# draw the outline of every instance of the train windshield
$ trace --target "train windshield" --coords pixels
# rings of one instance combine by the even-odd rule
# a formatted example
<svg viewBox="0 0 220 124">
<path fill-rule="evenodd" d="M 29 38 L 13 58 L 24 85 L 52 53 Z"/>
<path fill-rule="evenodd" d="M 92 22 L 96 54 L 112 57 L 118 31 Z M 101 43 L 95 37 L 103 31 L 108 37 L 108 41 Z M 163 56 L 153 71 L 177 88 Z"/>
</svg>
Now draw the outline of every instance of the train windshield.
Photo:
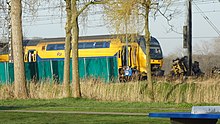
<svg viewBox="0 0 220 124">
<path fill-rule="evenodd" d="M 151 59 L 163 59 L 162 49 L 161 48 L 159 43 L 157 39 L 153 37 L 151 37 L 150 46 L 150 51 Z M 138 42 L 141 48 L 146 55 L 146 42 L 143 36 L 139 38 Z"/>
<path fill-rule="evenodd" d="M 150 49 L 150 54 L 152 59 L 162 59 L 163 57 L 162 56 L 162 52 L 160 47 L 158 46 L 151 46 Z"/>
</svg>

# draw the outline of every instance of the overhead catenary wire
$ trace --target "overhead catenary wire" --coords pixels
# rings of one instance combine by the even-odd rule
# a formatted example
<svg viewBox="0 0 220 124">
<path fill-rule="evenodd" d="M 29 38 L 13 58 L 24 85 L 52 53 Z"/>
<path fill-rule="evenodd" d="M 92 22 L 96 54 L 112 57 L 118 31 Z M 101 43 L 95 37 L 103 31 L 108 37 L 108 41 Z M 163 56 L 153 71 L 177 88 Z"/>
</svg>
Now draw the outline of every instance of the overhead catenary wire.
<svg viewBox="0 0 220 124">
<path fill-rule="evenodd" d="M 48 14 L 48 15 L 47 14 L 43 15 L 38 15 L 34 21 L 31 19 L 31 21 L 27 20 L 31 18 L 33 18 L 35 17 L 30 15 L 24 16 L 23 17 L 23 18 L 26 23 L 31 22 L 44 21 L 55 20 L 62 18 L 62 19 L 66 19 L 66 17 L 64 16 L 62 17 L 59 15 Z M 213 10 L 209 11 L 197 12 L 193 12 L 193 14 L 209 13 L 219 13 L 220 11 L 220 10 Z M 101 21 L 103 19 L 96 19 L 94 20 L 87 20 L 90 21 L 99 21 L 97 20 Z M 102 11 L 99 11 L 99 14 L 94 14 L 92 15 L 97 15 L 101 14 L 101 15 L 103 14 Z M 0 19 L 4 19 L 6 17 L 0 16 Z"/>
<path fill-rule="evenodd" d="M 34 21 L 29 18 L 34 18 L 34 17 L 27 13 L 24 13 L 23 16 L 25 24 L 22 26 L 31 26 L 36 25 L 34 26 L 41 25 L 50 25 L 61 24 L 65 24 L 61 21 L 58 21 L 58 19 L 62 18 L 62 20 L 66 18 L 64 17 L 66 16 L 62 17 L 59 15 L 53 14 L 55 15 L 46 15 L 48 14 L 42 15 L 37 15 L 34 20 Z M 194 2 L 198 5 L 202 4 L 206 4 L 209 5 L 218 3 L 219 5 L 219 1 L 217 0 L 194 0 Z M 38 7 L 39 11 L 48 11 L 56 9 L 59 9 L 63 6 L 51 6 L 49 7 Z M 99 24 L 93 24 L 88 25 L 88 28 L 99 28 L 105 26 L 105 24 Z M 184 5 L 185 1 L 186 0 L 174 0 L 174 3 L 173 3 L 175 6 L 180 4 L 186 6 Z M 89 15 L 97 15 L 104 14 L 102 13 L 104 12 L 99 10 L 92 13 L 89 12 Z M 210 11 L 206 11 L 194 12 L 195 13 L 203 13 L 210 12 L 208 13 L 220 12 L 220 10 L 212 10 L 214 11 L 208 10 Z M 98 21 L 100 21 L 103 19 L 97 19 L 95 20 L 87 20 L 91 23 L 94 23 Z M 51 16 L 52 20 L 52 22 L 48 22 L 50 21 L 50 17 L 48 16 Z M 44 22 L 42 23 L 37 23 L 39 22 Z M 28 10 L 27 11 L 28 13 Z"/>
<path fill-rule="evenodd" d="M 59 16 L 61 15 L 37 15 L 37 17 L 32 16 L 28 15 L 26 15 L 26 14 L 22 17 L 26 19 L 31 18 L 35 18 L 33 19 L 32 19 L 29 21 L 26 20 L 25 22 L 27 23 L 31 22 L 29 23 L 41 21 L 47 21 L 51 19 L 47 17 L 50 17 L 48 16 L 52 17 L 52 20 L 57 19 L 65 18 L 65 16 L 61 17 Z M 197 1 L 193 1 L 198 4 L 201 3 L 205 3 L 207 4 L 214 3 L 218 2 L 215 0 L 195 0 Z M 89 13 L 89 15 L 102 15 L 100 14 L 104 15 L 103 13 L 105 12 L 99 10 L 94 12 Z M 50 7 L 42 8 L 38 8 L 41 10 L 46 10 L 60 8 L 60 6 L 56 6 L 54 7 Z M 178 4 L 180 3 L 184 3 L 184 0 L 175 0 L 174 3 Z M 210 11 L 210 10 L 208 11 L 207 12 L 212 13 L 220 12 L 220 10 L 216 10 Z M 206 12 L 206 11 L 203 11 L 203 13 L 207 13 Z M 193 12 L 196 13 L 202 13 L 200 12 Z M 92 20 L 88 21 L 91 22 L 92 22 Z M 101 18 L 100 21 L 102 20 Z"/>
<path fill-rule="evenodd" d="M 203 17 L 209 24 L 216 32 L 216 34 L 217 32 L 220 37 L 220 31 L 215 25 L 208 17 L 207 15 L 206 17 L 206 15 L 200 8 L 197 4 L 193 2 L 197 10 L 201 12 L 201 14 Z"/>
</svg>

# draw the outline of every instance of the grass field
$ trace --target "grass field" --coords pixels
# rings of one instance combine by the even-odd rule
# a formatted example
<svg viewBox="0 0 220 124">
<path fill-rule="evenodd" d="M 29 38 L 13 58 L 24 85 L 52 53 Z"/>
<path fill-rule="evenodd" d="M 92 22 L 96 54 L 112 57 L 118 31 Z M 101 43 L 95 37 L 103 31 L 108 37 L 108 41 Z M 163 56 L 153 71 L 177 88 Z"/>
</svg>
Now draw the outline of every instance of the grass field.
<svg viewBox="0 0 220 124">
<path fill-rule="evenodd" d="M 38 99 L 18 100 L 1 100 L 0 103 L 0 110 L 5 110 L 5 109 L 9 110 L 13 109 L 20 110 L 18 109 L 27 110 L 52 110 L 73 111 L 82 111 L 103 112 L 121 112 L 146 113 L 159 110 L 162 111 L 171 111 L 169 110 L 176 111 L 190 111 L 190 108 L 194 105 L 192 104 L 188 104 L 184 103 L 180 104 L 172 103 L 154 103 L 134 102 L 118 102 L 104 101 L 100 101 L 85 99 L 79 99 L 69 98 L 67 99 L 52 99 L 48 100 Z"/>
<path fill-rule="evenodd" d="M 76 114 L 70 113 L 68 114 L 64 112 L 70 111 L 93 112 L 118 112 L 125 113 L 123 112 L 130 113 L 144 113 L 155 112 L 177 112 L 190 111 L 191 107 L 195 104 L 188 104 L 183 103 L 179 104 L 171 103 L 154 103 L 132 102 L 117 102 L 103 101 L 99 101 L 84 99 L 79 99 L 70 98 L 66 99 L 60 99 L 44 100 L 40 99 L 18 100 L 0 100 L 0 118 L 1 122 L 8 123 L 8 124 L 15 123 L 84 123 L 98 123 L 105 124 L 122 123 L 143 124 L 141 123 L 150 124 L 169 124 L 169 119 L 161 119 L 149 118 L 144 115 L 137 115 L 133 116 L 125 115 L 110 115 L 106 114 L 102 115 L 90 114 Z M 28 112 L 30 113 L 22 112 L 2 112 L 5 110 L 29 110 L 27 111 L 34 110 L 43 111 L 47 110 L 54 111 L 63 111 L 60 113 L 40 113 Z M 197 105 L 218 105 L 216 104 L 196 104 Z"/>
<path fill-rule="evenodd" d="M 159 121 L 162 124 L 168 124 L 170 120 L 166 119 L 154 119 L 148 118 L 145 116 L 131 116 L 111 115 L 93 115 L 67 114 L 62 114 L 34 113 L 4 113 L 0 112 L 0 116 L 1 122 L 3 122 L 7 124 L 20 123 L 37 123 L 35 124 L 44 123 L 62 123 L 64 124 L 69 123 L 74 124 L 78 124 L 82 123 L 83 124 L 87 123 L 106 124 L 114 124 L 116 123 L 121 124 L 125 123 L 138 124 L 158 124 Z"/>
</svg>

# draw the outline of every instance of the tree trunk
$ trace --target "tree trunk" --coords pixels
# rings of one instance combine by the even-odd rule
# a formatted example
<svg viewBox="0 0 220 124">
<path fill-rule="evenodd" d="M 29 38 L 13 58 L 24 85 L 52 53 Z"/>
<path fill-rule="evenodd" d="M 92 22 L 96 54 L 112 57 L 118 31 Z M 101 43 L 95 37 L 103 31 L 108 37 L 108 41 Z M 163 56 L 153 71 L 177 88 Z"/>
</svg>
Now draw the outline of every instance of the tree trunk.
<svg viewBox="0 0 220 124">
<path fill-rule="evenodd" d="M 66 97 L 70 97 L 70 53 L 71 37 L 71 28 L 72 30 L 71 21 L 71 16 L 72 18 L 71 11 L 71 0 L 66 0 L 66 6 L 67 18 L 65 30 L 66 30 L 65 46 L 65 53 L 64 68 L 64 75 L 63 90 L 63 96 Z"/>
<path fill-rule="evenodd" d="M 150 52 L 150 39 L 149 24 L 149 14 L 151 2 L 151 0 L 147 0 L 147 1 L 145 5 L 146 9 L 145 24 L 145 32 L 146 48 L 146 56 L 147 72 L 148 88 L 148 90 L 151 101 L 155 101 L 154 100 L 153 85 L 151 71 L 151 63 L 150 59 L 151 61 Z"/>
<path fill-rule="evenodd" d="M 11 13 L 12 31 L 12 40 L 14 64 L 14 75 L 15 81 L 14 79 L 15 91 L 15 97 L 18 98 L 27 98 L 27 93 L 25 76 L 24 65 L 23 51 L 22 42 L 22 17 L 22 9 L 21 0 L 11 0 Z"/>
<path fill-rule="evenodd" d="M 76 98 L 80 98 L 81 96 L 80 83 L 79 78 L 78 61 L 78 39 L 79 35 L 78 18 L 78 14 L 76 2 L 78 0 L 72 0 L 72 76 L 73 92 L 73 96 Z"/>
</svg>

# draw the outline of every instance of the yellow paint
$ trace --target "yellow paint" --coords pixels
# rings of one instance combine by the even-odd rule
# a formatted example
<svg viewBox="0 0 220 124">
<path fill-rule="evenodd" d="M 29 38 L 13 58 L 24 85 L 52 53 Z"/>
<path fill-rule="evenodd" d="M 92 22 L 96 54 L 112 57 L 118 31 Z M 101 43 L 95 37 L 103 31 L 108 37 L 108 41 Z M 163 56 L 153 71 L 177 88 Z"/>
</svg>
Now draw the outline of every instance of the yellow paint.
<svg viewBox="0 0 220 124">
<path fill-rule="evenodd" d="M 0 62 L 8 62 L 9 60 L 9 55 L 7 54 L 3 54 L 1 55 L 0 56 Z"/>
</svg>

